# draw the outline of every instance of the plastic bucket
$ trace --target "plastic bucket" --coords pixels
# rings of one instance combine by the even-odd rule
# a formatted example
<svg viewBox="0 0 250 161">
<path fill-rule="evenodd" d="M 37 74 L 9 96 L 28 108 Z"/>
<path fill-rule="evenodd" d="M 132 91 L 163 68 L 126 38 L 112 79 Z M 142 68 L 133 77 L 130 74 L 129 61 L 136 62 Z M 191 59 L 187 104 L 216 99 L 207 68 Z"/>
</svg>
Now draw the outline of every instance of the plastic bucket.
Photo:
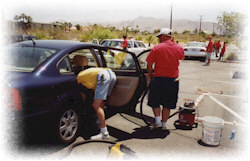
<svg viewBox="0 0 250 161">
<path fill-rule="evenodd" d="M 202 134 L 202 142 L 208 145 L 214 146 L 218 146 L 220 143 L 221 136 L 222 134 L 222 130 L 224 126 L 224 120 L 220 118 L 211 116 L 205 116 L 204 118 L 203 116 L 202 127 L 203 125 Z"/>
</svg>

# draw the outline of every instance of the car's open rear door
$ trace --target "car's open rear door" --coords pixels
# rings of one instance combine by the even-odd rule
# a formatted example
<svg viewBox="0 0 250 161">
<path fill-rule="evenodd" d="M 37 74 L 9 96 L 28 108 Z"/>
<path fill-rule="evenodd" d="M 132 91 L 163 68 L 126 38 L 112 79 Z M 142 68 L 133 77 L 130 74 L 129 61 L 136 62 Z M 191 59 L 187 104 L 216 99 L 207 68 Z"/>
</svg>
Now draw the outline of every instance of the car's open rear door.
<svg viewBox="0 0 250 161">
<path fill-rule="evenodd" d="M 102 53 L 105 64 L 106 67 L 112 69 L 115 73 L 117 77 L 117 80 L 110 97 L 109 98 L 108 102 L 108 106 L 113 107 L 118 107 L 125 108 L 127 107 L 131 109 L 135 108 L 136 104 L 138 103 L 138 99 L 139 99 L 146 88 L 147 83 L 146 82 L 146 78 L 144 74 L 134 53 L 129 52 L 118 49 L 112 48 L 102 48 L 104 49 L 100 49 Z"/>
</svg>

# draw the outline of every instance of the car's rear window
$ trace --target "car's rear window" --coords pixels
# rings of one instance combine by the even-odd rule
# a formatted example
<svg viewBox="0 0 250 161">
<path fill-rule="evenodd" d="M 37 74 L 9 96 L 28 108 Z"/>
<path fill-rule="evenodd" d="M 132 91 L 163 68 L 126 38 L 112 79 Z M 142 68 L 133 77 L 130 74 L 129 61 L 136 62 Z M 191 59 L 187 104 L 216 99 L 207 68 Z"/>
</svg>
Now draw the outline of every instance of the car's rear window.
<svg viewBox="0 0 250 161">
<path fill-rule="evenodd" d="M 192 47 L 204 47 L 206 46 L 202 43 L 188 43 L 187 46 Z"/>
<path fill-rule="evenodd" d="M 18 71 L 27 72 L 31 72 L 45 60 L 53 54 L 56 53 L 56 50 L 52 49 L 43 48 L 31 47 L 27 47 L 13 46 L 9 48 L 8 49 L 8 59 L 6 59 L 5 64 L 6 64 L 8 69 Z"/>
</svg>

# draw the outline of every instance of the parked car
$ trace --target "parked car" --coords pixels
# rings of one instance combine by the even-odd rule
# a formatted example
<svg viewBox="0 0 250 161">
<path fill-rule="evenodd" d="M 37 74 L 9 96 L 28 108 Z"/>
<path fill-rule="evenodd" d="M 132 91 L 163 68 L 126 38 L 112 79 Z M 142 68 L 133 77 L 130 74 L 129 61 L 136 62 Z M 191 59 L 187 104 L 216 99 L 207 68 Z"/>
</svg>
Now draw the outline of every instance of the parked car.
<svg viewBox="0 0 250 161">
<path fill-rule="evenodd" d="M 184 47 L 184 51 L 185 59 L 190 58 L 198 58 L 202 61 L 205 61 L 206 59 L 206 44 L 202 42 L 198 42 L 195 41 L 187 43 L 186 47 L 185 45 Z"/>
<path fill-rule="evenodd" d="M 145 44 L 141 41 L 140 41 L 133 39 L 128 39 L 128 51 L 133 52 L 137 55 L 141 53 L 142 51 L 147 50 L 147 48 Z M 102 45 L 106 47 L 112 47 L 122 49 L 122 46 L 121 46 L 123 42 L 123 39 L 103 39 L 105 40 L 101 41 L 100 45 Z M 95 38 L 92 42 L 92 43 L 99 44 L 98 40 L 96 39 Z"/>
<path fill-rule="evenodd" d="M 139 99 L 146 87 L 146 77 L 143 71 L 146 69 L 145 62 L 146 55 L 150 52 L 145 50 L 141 55 L 145 55 L 141 61 L 134 53 L 124 51 L 120 49 L 106 47 L 94 44 L 80 42 L 61 40 L 36 40 L 35 44 L 30 41 L 25 41 L 13 44 L 8 47 L 8 57 L 12 57 L 6 63 L 8 74 L 4 82 L 8 93 L 8 106 L 12 114 L 12 120 L 32 120 L 32 122 L 38 121 L 38 118 L 44 118 L 48 125 L 53 127 L 50 134 L 54 134 L 58 140 L 64 143 L 72 143 L 78 135 L 81 127 L 80 124 L 90 117 L 89 116 L 94 114 L 91 105 L 93 98 L 93 90 L 79 88 L 76 77 L 79 72 L 87 68 L 96 67 L 104 67 L 111 68 L 117 76 L 117 81 L 107 104 L 108 108 L 120 108 L 124 110 L 134 110 Z M 83 92 L 86 97 L 81 97 Z"/>
<path fill-rule="evenodd" d="M 32 39 L 33 40 L 38 40 L 38 38 L 36 36 L 24 34 L 15 34 L 17 35 L 12 35 L 11 37 L 11 41 L 10 39 L 11 43 L 14 43 L 23 41 L 27 41 Z"/>
</svg>

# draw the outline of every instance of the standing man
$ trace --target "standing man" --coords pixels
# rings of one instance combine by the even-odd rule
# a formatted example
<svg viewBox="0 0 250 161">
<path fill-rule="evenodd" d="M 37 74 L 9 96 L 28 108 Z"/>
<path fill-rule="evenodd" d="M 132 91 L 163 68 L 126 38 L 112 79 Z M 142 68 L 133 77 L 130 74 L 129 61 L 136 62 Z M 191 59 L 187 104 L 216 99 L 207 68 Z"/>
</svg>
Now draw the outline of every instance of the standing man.
<svg viewBox="0 0 250 161">
<path fill-rule="evenodd" d="M 148 105 L 152 107 L 155 118 L 155 122 L 154 127 L 157 128 L 161 127 L 164 131 L 166 128 L 166 123 L 168 119 L 170 113 L 170 109 L 175 109 L 178 97 L 179 85 L 179 80 L 178 78 L 179 74 L 179 70 L 178 68 L 180 59 L 184 59 L 184 52 L 183 48 L 179 45 L 171 41 L 171 29 L 167 28 L 162 28 L 158 37 L 161 43 L 157 45 L 152 48 L 146 60 L 147 62 L 147 69 L 149 77 L 151 80 L 151 85 L 149 90 Z M 154 76 L 152 72 L 153 68 L 153 64 L 155 64 L 154 71 Z M 163 107 L 162 112 L 160 106 L 161 104 Z M 160 115 L 162 114 L 162 120 Z"/>
<path fill-rule="evenodd" d="M 91 89 L 95 90 L 94 99 L 93 103 L 92 104 L 93 109 L 96 111 L 97 117 L 100 124 L 100 133 L 96 135 L 91 137 L 90 139 L 95 140 L 103 139 L 107 139 L 110 137 L 109 134 L 105 121 L 105 115 L 104 111 L 105 105 L 105 101 L 108 95 L 109 97 L 111 93 L 116 81 L 116 76 L 112 71 L 111 69 L 105 68 L 89 68 L 85 70 L 80 72 L 77 77 L 77 82 L 82 85 L 89 89 Z"/>
<path fill-rule="evenodd" d="M 218 57 L 219 49 L 220 51 L 221 45 L 220 40 L 219 40 L 213 45 L 215 46 L 214 50 L 215 48 L 215 53 L 216 57 Z"/>
<path fill-rule="evenodd" d="M 128 47 L 128 42 L 126 38 L 128 37 L 124 36 L 123 35 L 123 39 L 124 39 L 122 44 L 123 50 L 125 50 L 126 51 Z"/>
<path fill-rule="evenodd" d="M 209 38 L 209 42 L 206 49 L 206 58 L 207 60 L 206 64 L 203 65 L 206 66 L 210 65 L 210 61 L 213 50 L 212 36 L 211 38 L 211 36 L 207 37 Z"/>
<path fill-rule="evenodd" d="M 220 61 L 223 57 L 226 49 L 226 42 L 224 42 L 222 49 L 220 53 L 219 59 Z"/>
</svg>

